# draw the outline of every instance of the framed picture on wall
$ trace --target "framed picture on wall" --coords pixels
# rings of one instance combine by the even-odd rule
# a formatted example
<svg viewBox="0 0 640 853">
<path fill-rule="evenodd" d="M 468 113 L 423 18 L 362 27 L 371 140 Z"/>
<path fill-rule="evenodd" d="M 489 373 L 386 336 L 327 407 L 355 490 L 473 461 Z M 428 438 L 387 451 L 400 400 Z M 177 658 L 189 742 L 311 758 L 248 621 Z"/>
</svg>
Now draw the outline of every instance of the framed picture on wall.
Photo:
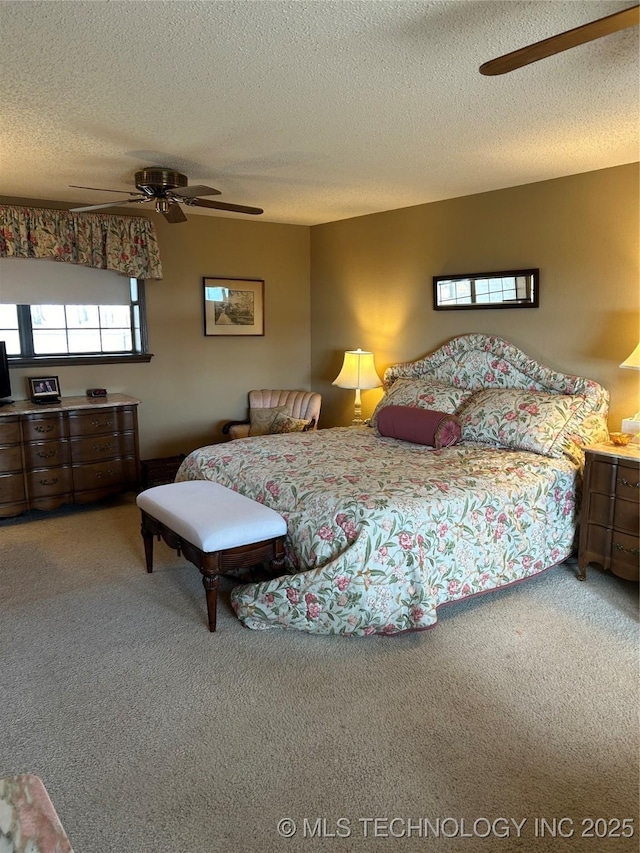
<svg viewBox="0 0 640 853">
<path fill-rule="evenodd" d="M 264 280 L 215 277 L 203 277 L 204 318 L 204 336 L 264 336 Z"/>
</svg>

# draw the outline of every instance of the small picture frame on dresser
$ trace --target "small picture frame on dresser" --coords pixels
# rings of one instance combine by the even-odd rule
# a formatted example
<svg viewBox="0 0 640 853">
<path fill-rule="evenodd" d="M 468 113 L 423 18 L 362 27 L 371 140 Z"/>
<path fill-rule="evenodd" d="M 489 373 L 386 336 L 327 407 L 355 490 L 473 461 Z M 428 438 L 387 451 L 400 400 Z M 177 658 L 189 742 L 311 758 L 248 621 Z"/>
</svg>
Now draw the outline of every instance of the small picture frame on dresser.
<svg viewBox="0 0 640 853">
<path fill-rule="evenodd" d="M 47 404 L 60 402 L 60 390 L 58 376 L 46 376 L 44 377 L 28 377 L 30 398 L 33 403 L 38 403 Z"/>
</svg>

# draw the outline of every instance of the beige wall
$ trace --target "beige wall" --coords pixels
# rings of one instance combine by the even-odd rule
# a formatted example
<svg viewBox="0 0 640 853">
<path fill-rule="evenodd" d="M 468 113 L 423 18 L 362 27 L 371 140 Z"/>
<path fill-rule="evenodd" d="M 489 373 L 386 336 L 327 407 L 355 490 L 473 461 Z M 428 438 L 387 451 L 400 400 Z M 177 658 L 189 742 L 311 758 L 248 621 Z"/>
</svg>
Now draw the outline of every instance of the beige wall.
<svg viewBox="0 0 640 853">
<path fill-rule="evenodd" d="M 639 276 L 638 163 L 585 174 L 326 224 L 311 229 L 311 296 L 312 385 L 323 394 L 323 426 L 348 424 L 353 412 L 354 393 L 331 385 L 340 368 L 344 350 L 360 347 L 374 351 L 379 374 L 392 363 L 417 359 L 460 333 L 481 332 L 502 336 L 536 359 L 556 370 L 587 376 L 600 382 L 611 391 L 610 429 L 619 429 L 621 417 L 632 415 L 640 406 L 639 373 L 617 367 L 638 342 L 640 309 Z M 540 307 L 536 309 L 501 309 L 437 312 L 432 309 L 432 275 L 540 267 Z M 379 390 L 362 392 L 363 416 L 369 415 L 381 394 Z"/>
<path fill-rule="evenodd" d="M 103 386 L 112 391 L 140 397 L 139 420 L 142 458 L 171 455 L 221 440 L 220 425 L 224 420 L 246 417 L 247 393 L 252 388 L 310 388 L 309 227 L 197 215 L 190 215 L 187 223 L 170 225 L 154 214 L 165 278 L 147 282 L 146 289 L 150 349 L 154 356 L 150 363 L 57 367 L 51 371 L 58 375 L 64 396 L 83 394 L 88 386 Z M 221 276 L 265 279 L 265 337 L 204 337 L 202 276 Z M 11 370 L 13 397 L 19 400 L 27 397 L 26 378 L 42 372 L 33 368 Z M 0 198 L 0 203 L 22 203 L 32 206 L 67 207 L 57 203 Z"/>
<path fill-rule="evenodd" d="M 571 177 L 311 227 L 193 215 L 186 224 L 170 225 L 155 215 L 165 279 L 147 283 L 147 310 L 152 361 L 148 364 L 56 367 L 64 395 L 83 394 L 87 387 L 98 386 L 140 397 L 141 457 L 172 455 L 221 438 L 220 425 L 225 419 L 245 417 L 247 390 L 261 387 L 312 388 L 323 393 L 322 427 L 351 422 L 354 393 L 330 385 L 341 367 L 343 350 L 360 347 L 374 351 L 380 374 L 389 364 L 421 357 L 457 334 L 479 331 L 503 336 L 553 369 L 589 376 L 604 384 L 612 393 L 611 429 L 640 406 L 639 373 L 617 368 L 638 341 L 640 308 L 638 273 L 638 163 Z M 537 310 L 432 311 L 432 275 L 536 267 L 541 269 L 541 305 Z M 202 276 L 265 278 L 266 335 L 262 337 L 215 338 L 203 336 Z M 38 374 L 33 368 L 11 370 L 14 398 L 27 397 L 25 377 Z M 381 392 L 377 390 L 362 392 L 364 416 L 370 414 Z M 33 200 L 0 198 L 0 202 L 56 207 L 69 205 Z"/>
</svg>

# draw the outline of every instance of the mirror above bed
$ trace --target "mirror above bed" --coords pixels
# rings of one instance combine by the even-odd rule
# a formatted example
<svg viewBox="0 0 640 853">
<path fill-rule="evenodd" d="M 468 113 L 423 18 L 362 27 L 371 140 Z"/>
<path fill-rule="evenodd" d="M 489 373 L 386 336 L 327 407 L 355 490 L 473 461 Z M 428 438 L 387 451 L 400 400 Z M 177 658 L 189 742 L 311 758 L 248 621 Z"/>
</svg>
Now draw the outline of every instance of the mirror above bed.
<svg viewBox="0 0 640 853">
<path fill-rule="evenodd" d="M 512 308 L 534 308 L 539 306 L 539 269 L 534 269 L 517 270 L 438 276 L 433 276 L 433 300 L 434 310 L 454 310 Z"/>
</svg>

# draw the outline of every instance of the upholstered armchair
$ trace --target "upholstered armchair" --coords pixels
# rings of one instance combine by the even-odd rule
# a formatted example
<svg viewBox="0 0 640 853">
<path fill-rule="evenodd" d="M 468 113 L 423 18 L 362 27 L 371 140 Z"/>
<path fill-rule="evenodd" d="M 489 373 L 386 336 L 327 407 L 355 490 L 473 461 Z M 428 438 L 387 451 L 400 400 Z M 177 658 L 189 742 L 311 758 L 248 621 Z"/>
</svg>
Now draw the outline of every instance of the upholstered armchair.
<svg viewBox="0 0 640 853">
<path fill-rule="evenodd" d="M 222 428 L 223 434 L 235 439 L 278 432 L 295 431 L 317 429 L 321 406 L 321 395 L 315 392 L 296 390 L 273 390 L 263 389 L 249 391 L 249 419 L 242 421 L 227 421 Z M 305 421 L 304 426 L 300 421 Z"/>
</svg>

